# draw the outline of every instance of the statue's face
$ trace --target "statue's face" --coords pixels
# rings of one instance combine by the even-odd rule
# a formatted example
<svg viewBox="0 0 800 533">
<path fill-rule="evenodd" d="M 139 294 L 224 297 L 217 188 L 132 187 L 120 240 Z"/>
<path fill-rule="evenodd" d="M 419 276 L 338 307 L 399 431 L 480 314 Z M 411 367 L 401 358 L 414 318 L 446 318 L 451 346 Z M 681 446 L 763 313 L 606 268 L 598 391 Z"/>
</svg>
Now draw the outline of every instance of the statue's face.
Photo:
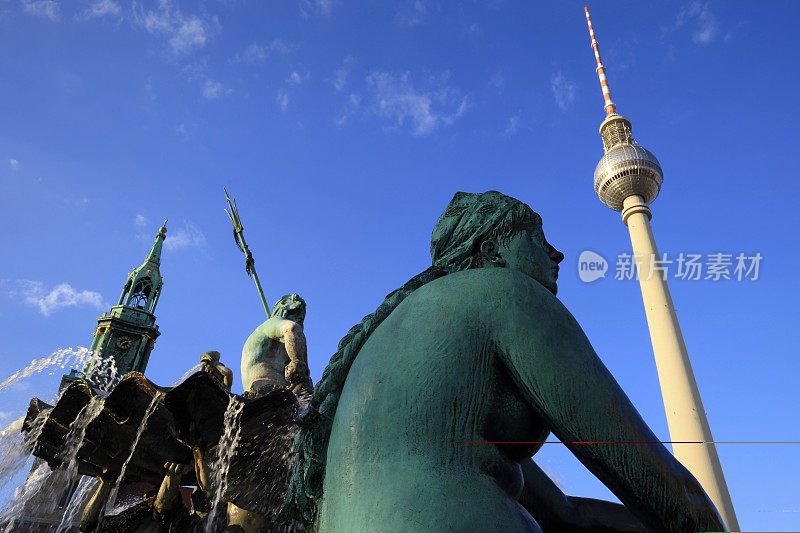
<svg viewBox="0 0 800 533">
<path fill-rule="evenodd" d="M 288 319 L 302 324 L 305 316 L 305 303 L 296 293 L 282 298 L 276 306 L 276 311 L 281 316 Z"/>
<path fill-rule="evenodd" d="M 201 362 L 208 362 L 214 364 L 219 362 L 221 356 L 219 352 L 215 351 L 208 351 L 201 354 Z"/>
<path fill-rule="evenodd" d="M 507 243 L 498 245 L 498 253 L 505 261 L 507 267 L 519 270 L 537 280 L 555 295 L 557 291 L 558 265 L 565 256 L 548 243 L 539 224 L 530 226 L 519 232 Z"/>
</svg>

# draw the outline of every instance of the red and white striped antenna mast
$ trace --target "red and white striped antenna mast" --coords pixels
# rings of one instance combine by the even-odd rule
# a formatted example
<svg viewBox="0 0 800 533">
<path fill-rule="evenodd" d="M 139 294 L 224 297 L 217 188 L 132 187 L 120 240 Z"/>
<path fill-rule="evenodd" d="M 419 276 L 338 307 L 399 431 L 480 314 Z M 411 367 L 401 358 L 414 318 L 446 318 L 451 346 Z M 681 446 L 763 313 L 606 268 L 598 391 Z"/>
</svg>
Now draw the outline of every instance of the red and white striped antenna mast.
<svg viewBox="0 0 800 533">
<path fill-rule="evenodd" d="M 604 107 L 608 117 L 609 116 L 616 114 L 616 106 L 612 100 L 607 78 L 605 74 L 606 70 L 601 61 L 598 44 L 597 40 L 596 40 L 587 6 L 584 7 L 590 36 L 592 49 L 593 48 L 597 64 L 596 70 L 599 77 L 605 103 Z"/>
</svg>

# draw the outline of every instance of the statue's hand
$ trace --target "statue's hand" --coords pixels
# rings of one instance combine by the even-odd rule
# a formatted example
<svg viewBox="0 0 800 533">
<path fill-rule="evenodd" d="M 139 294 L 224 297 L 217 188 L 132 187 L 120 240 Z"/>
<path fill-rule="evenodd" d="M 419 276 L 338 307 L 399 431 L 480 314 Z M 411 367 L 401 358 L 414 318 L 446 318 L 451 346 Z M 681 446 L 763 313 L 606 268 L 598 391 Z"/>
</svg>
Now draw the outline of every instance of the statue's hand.
<svg viewBox="0 0 800 533">
<path fill-rule="evenodd" d="M 193 466 L 192 464 L 176 463 L 170 463 L 168 462 L 164 464 L 165 475 L 172 478 L 179 477 L 190 471 Z"/>
<path fill-rule="evenodd" d="M 309 375 L 309 369 L 307 365 L 299 361 L 295 361 L 293 360 L 288 363 L 285 368 L 285 378 L 289 384 L 293 385 L 305 383 L 308 379 Z"/>
</svg>

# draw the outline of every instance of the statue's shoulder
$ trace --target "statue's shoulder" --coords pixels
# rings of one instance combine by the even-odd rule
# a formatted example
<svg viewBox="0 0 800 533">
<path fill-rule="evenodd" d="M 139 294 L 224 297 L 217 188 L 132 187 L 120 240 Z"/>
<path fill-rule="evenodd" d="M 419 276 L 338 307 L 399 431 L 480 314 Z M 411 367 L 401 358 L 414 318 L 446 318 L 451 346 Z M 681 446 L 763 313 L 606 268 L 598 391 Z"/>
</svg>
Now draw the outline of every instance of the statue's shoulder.
<svg viewBox="0 0 800 533">
<path fill-rule="evenodd" d="M 421 297 L 443 299 L 468 307 L 477 306 L 483 309 L 490 307 L 512 310 L 518 306 L 529 306 L 535 301 L 538 306 L 552 306 L 563 307 L 557 298 L 536 280 L 518 270 L 506 268 L 478 268 L 449 274 L 429 283 L 418 291 Z"/>
<path fill-rule="evenodd" d="M 268 339 L 271 339 L 275 337 L 279 325 L 284 319 L 277 316 L 273 316 L 262 323 L 251 333 L 246 342 L 246 345 L 251 345 L 263 343 Z"/>
</svg>

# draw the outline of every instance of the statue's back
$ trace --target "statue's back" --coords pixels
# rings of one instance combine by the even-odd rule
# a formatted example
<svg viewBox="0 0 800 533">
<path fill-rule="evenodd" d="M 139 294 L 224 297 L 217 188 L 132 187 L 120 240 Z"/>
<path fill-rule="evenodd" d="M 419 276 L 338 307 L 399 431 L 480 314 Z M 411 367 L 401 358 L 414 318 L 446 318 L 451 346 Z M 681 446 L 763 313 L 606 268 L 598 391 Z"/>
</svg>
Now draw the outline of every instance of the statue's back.
<svg viewBox="0 0 800 533">
<path fill-rule="evenodd" d="M 493 318 L 485 316 L 495 306 L 487 301 L 486 278 L 509 278 L 508 292 L 521 277 L 493 270 L 478 269 L 445 276 L 415 291 L 383 321 L 363 346 L 349 372 L 336 412 L 329 443 L 323 496 L 318 519 L 318 531 L 539 531 L 531 516 L 515 501 L 523 486 L 518 461 L 535 453 L 535 446 L 509 448 L 501 454 L 496 445 L 463 443 L 490 440 L 542 441 L 548 433 L 516 389 L 496 353 L 489 329 Z"/>
</svg>

